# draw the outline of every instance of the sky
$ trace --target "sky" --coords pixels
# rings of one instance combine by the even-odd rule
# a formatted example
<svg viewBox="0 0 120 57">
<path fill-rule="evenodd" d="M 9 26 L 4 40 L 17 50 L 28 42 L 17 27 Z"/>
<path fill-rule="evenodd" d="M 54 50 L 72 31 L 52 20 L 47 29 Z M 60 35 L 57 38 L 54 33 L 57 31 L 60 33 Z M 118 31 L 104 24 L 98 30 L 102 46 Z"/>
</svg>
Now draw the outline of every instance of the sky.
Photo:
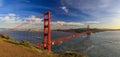
<svg viewBox="0 0 120 57">
<path fill-rule="evenodd" d="M 39 24 L 43 25 L 43 13 L 49 11 L 51 12 L 51 23 L 53 28 L 61 28 L 60 24 L 61 25 L 71 28 L 79 28 L 86 27 L 86 25 L 90 25 L 91 28 L 107 28 L 116 29 L 120 29 L 120 4 L 120 0 L 13 0 L 15 1 L 7 0 L 0 0 L 0 27 L 3 28 L 11 28 L 17 26 L 19 24 L 24 22 L 29 19 L 33 18 L 33 19 L 37 18 L 36 22 L 37 21 L 39 21 Z"/>
</svg>

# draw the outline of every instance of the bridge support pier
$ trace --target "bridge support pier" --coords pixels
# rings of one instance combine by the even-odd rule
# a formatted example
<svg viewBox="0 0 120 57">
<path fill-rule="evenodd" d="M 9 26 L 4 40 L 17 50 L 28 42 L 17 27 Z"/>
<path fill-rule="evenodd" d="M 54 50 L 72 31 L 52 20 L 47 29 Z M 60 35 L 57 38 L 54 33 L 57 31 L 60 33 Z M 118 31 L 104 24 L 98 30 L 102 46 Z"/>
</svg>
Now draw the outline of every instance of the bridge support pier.
<svg viewBox="0 0 120 57">
<path fill-rule="evenodd" d="M 44 49 L 47 49 L 50 53 L 51 49 L 51 35 L 50 22 L 50 11 L 46 12 L 44 14 L 44 34 L 43 45 Z"/>
</svg>

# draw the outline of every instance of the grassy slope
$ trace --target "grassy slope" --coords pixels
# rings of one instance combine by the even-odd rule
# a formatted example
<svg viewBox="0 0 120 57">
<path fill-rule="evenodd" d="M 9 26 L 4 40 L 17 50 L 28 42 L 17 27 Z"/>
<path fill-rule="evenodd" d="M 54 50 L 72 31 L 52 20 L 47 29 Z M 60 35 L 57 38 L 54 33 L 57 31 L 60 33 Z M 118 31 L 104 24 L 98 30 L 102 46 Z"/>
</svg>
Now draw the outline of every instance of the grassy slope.
<svg viewBox="0 0 120 57">
<path fill-rule="evenodd" d="M 44 51 L 38 52 L 34 50 L 32 50 L 25 48 L 24 48 L 20 46 L 3 41 L 5 40 L 0 38 L 0 57 L 55 57 L 57 56 L 52 54 L 50 55 L 46 52 L 45 51 L 43 52 Z"/>
<path fill-rule="evenodd" d="M 10 43 L 8 43 L 4 41 L 1 39 L 0 40 L 0 57 L 32 57 L 37 56 L 35 57 L 42 56 L 37 52 L 28 50 L 23 48 Z"/>
</svg>

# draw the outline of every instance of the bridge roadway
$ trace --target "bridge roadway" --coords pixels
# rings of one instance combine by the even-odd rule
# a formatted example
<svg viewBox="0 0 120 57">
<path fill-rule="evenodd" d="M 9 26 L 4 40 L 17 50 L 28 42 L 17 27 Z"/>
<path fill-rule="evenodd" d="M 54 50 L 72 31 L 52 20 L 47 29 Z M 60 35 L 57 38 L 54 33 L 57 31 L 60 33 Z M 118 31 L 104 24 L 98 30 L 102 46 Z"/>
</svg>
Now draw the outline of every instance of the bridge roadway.
<svg viewBox="0 0 120 57">
<path fill-rule="evenodd" d="M 91 31 L 86 31 L 84 32 L 76 33 L 72 35 L 60 38 L 54 39 L 56 40 L 51 40 L 51 45 L 53 45 L 61 43 L 64 41 L 74 38 L 80 36 L 84 34 L 91 34 Z M 39 46 L 42 47 L 43 47 L 43 43 L 40 43 Z M 46 45 L 47 45 L 47 44 L 46 43 Z"/>
</svg>

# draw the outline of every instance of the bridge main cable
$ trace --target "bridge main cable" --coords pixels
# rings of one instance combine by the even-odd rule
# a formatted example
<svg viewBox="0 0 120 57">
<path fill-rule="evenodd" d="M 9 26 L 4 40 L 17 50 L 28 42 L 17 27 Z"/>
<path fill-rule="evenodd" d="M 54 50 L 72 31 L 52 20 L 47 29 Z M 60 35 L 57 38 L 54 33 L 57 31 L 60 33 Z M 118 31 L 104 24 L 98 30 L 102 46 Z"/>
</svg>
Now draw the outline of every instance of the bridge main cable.
<svg viewBox="0 0 120 57">
<path fill-rule="evenodd" d="M 32 21 L 33 20 L 34 20 L 39 17 L 39 15 L 35 18 L 34 19 L 32 18 L 28 19 L 27 21 L 16 26 L 12 28 L 7 30 L 7 31 L 2 33 L 2 34 L 6 34 L 19 28 L 27 24 L 30 24 L 28 23 Z"/>
</svg>

